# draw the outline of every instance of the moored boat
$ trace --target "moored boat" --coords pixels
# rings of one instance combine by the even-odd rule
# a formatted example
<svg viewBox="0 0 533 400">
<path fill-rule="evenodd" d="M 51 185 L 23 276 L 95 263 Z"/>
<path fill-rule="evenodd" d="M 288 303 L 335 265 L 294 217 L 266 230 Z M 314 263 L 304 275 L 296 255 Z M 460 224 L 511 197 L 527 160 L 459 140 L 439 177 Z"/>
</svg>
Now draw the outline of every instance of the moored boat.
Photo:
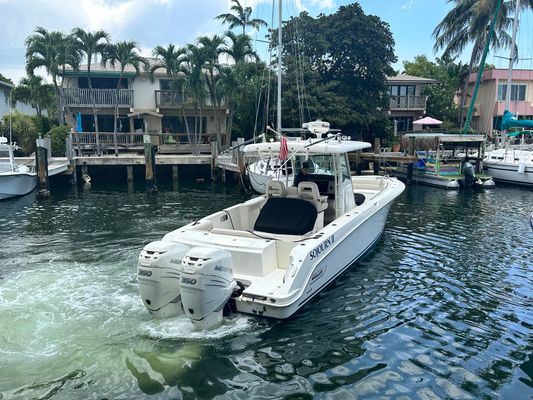
<svg viewBox="0 0 533 400">
<path fill-rule="evenodd" d="M 199 329 L 207 329 L 221 323 L 224 308 L 238 312 L 281 319 L 290 317 L 351 265 L 371 250 L 382 234 L 391 204 L 405 188 L 404 184 L 395 178 L 380 176 L 350 176 L 347 153 L 371 146 L 365 142 L 345 141 L 338 136 L 327 139 L 310 139 L 304 143 L 289 143 L 290 158 L 298 164 L 309 162 L 316 166 L 317 173 L 310 172 L 308 179 L 295 187 L 278 180 L 268 180 L 265 194 L 207 216 L 168 233 L 162 240 L 148 244 L 140 253 L 138 267 L 138 279 L 141 297 L 145 306 L 154 317 L 163 318 L 184 313 Z M 251 144 L 245 147 L 244 152 L 280 152 L 280 142 Z"/>
<path fill-rule="evenodd" d="M 24 195 L 29 193 L 35 189 L 37 182 L 36 174 L 28 165 L 18 164 L 15 162 L 14 153 L 15 146 L 8 143 L 7 138 L 0 136 L 0 200 Z"/>
</svg>

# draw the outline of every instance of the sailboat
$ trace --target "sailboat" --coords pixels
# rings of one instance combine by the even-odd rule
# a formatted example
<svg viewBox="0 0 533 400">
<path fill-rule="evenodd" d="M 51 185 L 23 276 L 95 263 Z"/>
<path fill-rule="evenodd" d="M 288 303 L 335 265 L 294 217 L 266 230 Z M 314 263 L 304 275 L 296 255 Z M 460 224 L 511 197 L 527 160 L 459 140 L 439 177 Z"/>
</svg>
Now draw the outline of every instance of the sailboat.
<svg viewBox="0 0 533 400">
<path fill-rule="evenodd" d="M 501 125 L 502 133 L 502 147 L 488 152 L 484 161 L 484 167 L 495 180 L 506 183 L 533 187 L 533 147 L 522 145 L 514 146 L 509 144 L 507 132 L 509 128 L 520 128 L 533 129 L 533 120 L 520 120 L 510 111 L 511 87 L 513 65 L 515 60 L 515 50 L 516 36 L 520 6 L 520 0 L 517 0 L 515 4 L 515 15 L 513 23 L 513 28 L 509 61 L 507 85 L 506 98 L 506 105 Z"/>
<path fill-rule="evenodd" d="M 289 181 L 269 179 L 265 182 L 265 194 L 214 213 L 169 232 L 160 240 L 147 244 L 138 257 L 137 277 L 141 298 L 146 309 L 157 319 L 185 315 L 197 329 L 211 329 L 221 324 L 225 314 L 235 312 L 279 319 L 289 318 L 329 285 L 351 265 L 371 251 L 381 236 L 393 201 L 404 191 L 405 185 L 395 178 L 384 176 L 351 176 L 348 153 L 370 147 L 369 143 L 348 140 L 339 134 L 331 134 L 326 137 L 294 141 L 263 142 L 245 145 L 244 154 L 286 154 L 285 167 L 288 159 L 296 165 L 313 162 L 313 173 L 296 187 Z"/>
</svg>

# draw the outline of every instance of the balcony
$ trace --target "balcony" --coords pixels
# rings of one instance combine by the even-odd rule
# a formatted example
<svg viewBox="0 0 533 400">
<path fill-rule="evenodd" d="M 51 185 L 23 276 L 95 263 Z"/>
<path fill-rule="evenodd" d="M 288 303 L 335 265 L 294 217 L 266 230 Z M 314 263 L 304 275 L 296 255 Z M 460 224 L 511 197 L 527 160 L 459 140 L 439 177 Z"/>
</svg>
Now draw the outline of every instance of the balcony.
<svg viewBox="0 0 533 400">
<path fill-rule="evenodd" d="M 390 96 L 390 105 L 389 110 L 425 110 L 426 106 L 427 96 Z"/>
<path fill-rule="evenodd" d="M 156 108 L 177 108 L 181 106 L 183 102 L 182 94 L 178 91 L 168 90 L 155 90 L 155 96 Z"/>
<path fill-rule="evenodd" d="M 71 107 L 92 107 L 94 98 L 94 103 L 96 107 L 114 107 L 117 101 L 119 107 L 133 107 L 134 101 L 133 89 L 118 89 L 118 94 L 116 89 L 92 89 L 92 99 L 91 98 L 91 89 L 67 88 L 62 90 L 64 105 Z"/>
</svg>

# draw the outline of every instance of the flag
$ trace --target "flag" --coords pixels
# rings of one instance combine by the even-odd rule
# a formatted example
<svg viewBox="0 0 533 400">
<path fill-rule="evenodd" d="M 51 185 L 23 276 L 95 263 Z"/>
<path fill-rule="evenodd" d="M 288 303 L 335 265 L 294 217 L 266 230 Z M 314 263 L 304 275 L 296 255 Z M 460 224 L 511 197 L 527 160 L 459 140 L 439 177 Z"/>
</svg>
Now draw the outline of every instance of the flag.
<svg viewBox="0 0 533 400">
<path fill-rule="evenodd" d="M 287 140 L 283 135 L 281 138 L 280 146 L 280 150 L 278 158 L 282 161 L 286 160 L 288 157 L 288 147 Z"/>
</svg>

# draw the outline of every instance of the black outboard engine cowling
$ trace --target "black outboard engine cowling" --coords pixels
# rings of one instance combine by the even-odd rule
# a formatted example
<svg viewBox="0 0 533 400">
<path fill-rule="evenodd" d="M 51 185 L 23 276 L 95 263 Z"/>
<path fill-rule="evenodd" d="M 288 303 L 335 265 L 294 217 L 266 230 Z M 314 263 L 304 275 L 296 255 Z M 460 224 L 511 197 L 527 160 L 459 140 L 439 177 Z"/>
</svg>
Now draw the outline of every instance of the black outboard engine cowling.
<svg viewBox="0 0 533 400">
<path fill-rule="evenodd" d="M 463 168 L 464 182 L 466 187 L 469 187 L 473 185 L 475 181 L 475 168 L 473 164 L 467 159 L 466 159 L 463 164 Z"/>
<path fill-rule="evenodd" d="M 209 329 L 213 328 L 222 322 L 224 306 L 227 302 L 237 284 L 233 279 L 232 259 L 230 253 L 224 250 L 204 247 L 194 247 L 183 257 L 180 285 L 181 298 L 185 314 L 190 318 L 195 327 L 202 329 Z"/>
</svg>

